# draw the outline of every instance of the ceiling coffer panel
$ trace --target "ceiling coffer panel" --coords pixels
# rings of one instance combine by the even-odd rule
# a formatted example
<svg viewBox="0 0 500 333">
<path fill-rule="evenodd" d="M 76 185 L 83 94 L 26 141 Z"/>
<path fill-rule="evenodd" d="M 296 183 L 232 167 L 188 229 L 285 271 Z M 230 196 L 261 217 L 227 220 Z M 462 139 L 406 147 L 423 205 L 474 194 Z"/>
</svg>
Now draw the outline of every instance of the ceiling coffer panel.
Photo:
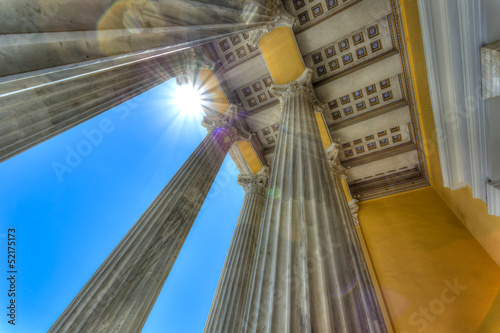
<svg viewBox="0 0 500 333">
<path fill-rule="evenodd" d="M 284 4 L 287 10 L 299 20 L 293 29 L 306 67 L 313 69 L 313 85 L 319 99 L 326 105 L 323 113 L 326 125 L 332 138 L 339 141 L 342 150 L 339 155 L 342 165 L 348 168 L 348 181 L 352 194 L 361 200 L 365 200 L 419 188 L 429 185 L 420 134 L 418 114 L 411 95 L 413 90 L 405 50 L 404 31 L 400 24 L 398 3 L 390 0 L 304 0 L 285 0 Z M 270 92 L 273 80 L 263 56 L 258 49 L 250 50 L 245 42 L 249 35 L 241 34 L 214 42 L 212 47 L 219 58 L 220 70 L 216 75 L 227 88 L 226 92 L 236 97 L 245 110 L 245 120 L 259 144 L 259 155 L 271 165 L 281 129 L 279 99 Z"/>
</svg>

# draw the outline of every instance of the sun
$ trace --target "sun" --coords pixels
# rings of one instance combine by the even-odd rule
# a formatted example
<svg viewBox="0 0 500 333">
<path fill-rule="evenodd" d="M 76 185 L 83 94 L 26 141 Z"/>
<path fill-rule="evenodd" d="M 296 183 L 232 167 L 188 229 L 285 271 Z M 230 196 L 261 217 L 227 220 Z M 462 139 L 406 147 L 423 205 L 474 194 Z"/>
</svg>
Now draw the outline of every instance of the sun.
<svg viewBox="0 0 500 333">
<path fill-rule="evenodd" d="M 174 100 L 175 104 L 181 113 L 187 116 L 194 117 L 199 116 L 203 112 L 202 108 L 203 98 L 203 91 L 201 88 L 197 87 L 188 84 L 186 85 L 178 85 L 175 90 L 174 95 Z"/>
</svg>

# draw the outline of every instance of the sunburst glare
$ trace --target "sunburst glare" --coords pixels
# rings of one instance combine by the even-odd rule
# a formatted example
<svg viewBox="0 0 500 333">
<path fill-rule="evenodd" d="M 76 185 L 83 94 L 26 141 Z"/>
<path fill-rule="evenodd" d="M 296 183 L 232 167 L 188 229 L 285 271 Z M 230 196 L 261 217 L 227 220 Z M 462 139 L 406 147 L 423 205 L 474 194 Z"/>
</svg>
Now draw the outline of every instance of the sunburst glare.
<svg viewBox="0 0 500 333">
<path fill-rule="evenodd" d="M 174 102 L 178 109 L 182 114 L 183 116 L 194 117 L 199 117 L 202 112 L 203 95 L 203 91 L 201 88 L 187 84 L 177 86 L 174 93 Z"/>
</svg>

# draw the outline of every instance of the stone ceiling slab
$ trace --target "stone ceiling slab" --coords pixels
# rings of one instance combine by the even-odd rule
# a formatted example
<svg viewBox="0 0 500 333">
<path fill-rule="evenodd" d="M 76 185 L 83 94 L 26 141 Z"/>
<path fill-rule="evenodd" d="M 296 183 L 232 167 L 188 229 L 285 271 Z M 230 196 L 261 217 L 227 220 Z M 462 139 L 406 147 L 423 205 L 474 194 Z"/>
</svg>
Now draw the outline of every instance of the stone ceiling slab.
<svg viewBox="0 0 500 333">
<path fill-rule="evenodd" d="M 346 35 L 334 40 L 325 39 L 320 47 L 304 55 L 304 61 L 307 67 L 314 69 L 313 83 L 326 81 L 347 74 L 382 58 L 396 51 L 396 42 L 390 15 L 350 32 Z"/>
<path fill-rule="evenodd" d="M 228 71 L 224 71 L 224 78 L 232 90 L 236 89 L 244 85 L 249 83 L 257 78 L 263 77 L 270 74 L 268 69 L 261 54 L 256 57 L 252 58 L 247 61 L 243 62 L 236 67 L 232 70 Z"/>
<path fill-rule="evenodd" d="M 301 50 L 302 54 L 307 54 L 326 45 L 325 41 L 330 42 L 341 38 L 347 36 L 352 32 L 357 30 L 373 22 L 375 22 L 385 17 L 391 13 L 390 1 L 384 0 L 369 0 L 357 1 L 349 0 L 349 2 L 357 2 L 357 4 L 331 17 L 332 19 L 324 20 L 306 30 L 300 31 L 299 23 L 295 28 L 297 32 L 296 36 L 297 42 Z M 319 0 L 315 0 L 313 3 L 319 3 Z M 318 17 L 318 21 L 322 18 Z"/>
<path fill-rule="evenodd" d="M 365 134 L 375 133 L 380 130 L 387 128 L 396 126 L 400 124 L 405 124 L 411 121 L 407 105 L 406 106 L 381 115 L 374 118 L 369 121 L 359 123 L 334 131 L 331 134 L 333 139 L 339 139 L 342 141 L 351 141 Z"/>
<path fill-rule="evenodd" d="M 428 185 L 428 181 L 423 175 L 427 174 L 422 146 L 417 111 L 411 97 L 412 91 L 409 70 L 406 66 L 405 41 L 402 28 L 398 26 L 399 18 L 398 4 L 390 0 L 351 0 L 330 2 L 315 0 L 311 1 L 287 0 L 284 6 L 293 14 L 298 15 L 306 11 L 311 19 L 307 24 L 297 24 L 294 29 L 297 43 L 306 66 L 315 70 L 313 82 L 318 98 L 327 105 L 323 115 L 332 139 L 339 139 L 343 147 L 339 155 L 343 165 L 350 168 L 348 179 L 352 191 L 362 200 L 413 189 Z M 213 47 L 222 64 L 218 78 L 224 82 L 226 91 L 247 111 L 245 120 L 253 133 L 261 155 L 271 164 L 279 132 L 281 113 L 278 99 L 270 93 L 269 88 L 272 82 L 269 71 L 260 50 L 255 50 L 255 56 L 248 54 L 229 63 L 228 52 L 237 52 L 246 37 L 241 34 L 234 40 L 229 37 L 217 42 Z M 323 12 L 314 16 L 312 9 L 322 7 Z M 331 68 L 332 60 L 337 60 L 339 68 Z M 328 3 L 338 5 L 327 13 Z M 320 75 L 318 69 L 323 65 L 326 73 Z M 350 55 L 352 61 L 344 59 L 344 55 Z"/>
<path fill-rule="evenodd" d="M 315 87 L 316 92 L 318 97 L 321 101 L 326 102 L 336 97 L 351 93 L 361 87 L 365 87 L 375 82 L 379 82 L 385 78 L 393 76 L 401 73 L 401 62 L 399 56 L 396 54 L 372 65 L 355 71 L 354 71 L 348 75 Z"/>
</svg>

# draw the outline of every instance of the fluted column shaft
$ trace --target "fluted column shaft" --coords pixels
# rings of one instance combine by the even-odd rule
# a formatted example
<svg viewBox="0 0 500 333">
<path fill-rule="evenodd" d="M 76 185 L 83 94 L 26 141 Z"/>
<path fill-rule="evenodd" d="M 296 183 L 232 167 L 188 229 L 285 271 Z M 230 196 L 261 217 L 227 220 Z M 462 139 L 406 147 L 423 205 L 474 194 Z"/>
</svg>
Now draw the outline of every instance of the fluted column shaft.
<svg viewBox="0 0 500 333">
<path fill-rule="evenodd" d="M 209 133 L 131 229 L 120 242 L 48 332 L 97 333 L 117 332 L 124 333 L 140 332 L 154 304 L 212 184 L 223 161 L 236 135 L 230 128 L 222 128 L 216 125 L 227 119 L 218 115 L 219 122 L 205 118 L 204 123 L 209 128 Z"/>
<path fill-rule="evenodd" d="M 358 236 L 356 230 L 357 221 L 346 198 L 342 188 L 342 179 L 346 177 L 347 171 L 341 164 L 338 155 L 340 151 L 340 144 L 334 142 L 326 151 L 327 159 L 333 183 L 334 200 L 335 200 L 345 233 L 348 246 L 351 254 L 350 259 L 356 275 L 357 285 L 359 286 L 361 297 L 361 302 L 366 328 L 363 332 L 371 332 L 376 333 L 383 332 L 387 332 L 383 316 L 374 288 Z"/>
<path fill-rule="evenodd" d="M 31 0 L 4 0 L 0 13 L 0 113 L 0 163 L 107 110 L 179 74 L 169 72 L 164 63 L 177 69 L 182 68 L 182 63 L 176 63 L 173 53 L 185 48 L 207 43 L 223 37 L 263 26 L 268 23 L 275 8 L 274 2 L 266 0 L 233 0 L 199 1 L 169 0 L 160 1 L 112 0 L 49 0 L 33 4 Z"/>
<path fill-rule="evenodd" d="M 254 175 L 238 176 L 238 183 L 245 189 L 245 194 L 242 207 L 223 268 L 208 317 L 204 332 L 218 333 L 225 332 L 241 332 L 243 315 L 246 302 L 246 297 L 257 240 L 258 233 L 261 223 L 265 200 L 268 180 L 268 167 L 264 167 L 259 173 Z"/>
<path fill-rule="evenodd" d="M 82 68 L 71 68 L 74 76 L 67 80 L 59 80 L 59 73 L 27 79 L 20 79 L 13 82 L 0 82 L 0 163 L 22 152 L 118 105 L 164 82 L 182 72 L 182 60 L 176 53 L 114 67 L 104 68 L 93 66 Z M 85 74 L 84 70 L 90 71 Z"/>
<path fill-rule="evenodd" d="M 307 69 L 300 78 L 290 84 L 273 88 L 273 94 L 280 95 L 282 112 L 281 127 L 271 170 L 269 190 L 260 231 L 245 320 L 245 332 L 344 332 L 348 333 L 363 332 L 365 325 L 360 320 L 361 309 L 357 306 L 359 295 L 341 220 L 326 159 L 313 109 L 323 106 L 316 100 L 311 83 L 312 70 Z"/>
<path fill-rule="evenodd" d="M 84 3 L 76 0 L 48 0 L 33 6 L 30 0 L 4 0 L 0 20 L 0 45 L 2 49 L 0 56 L 0 77 L 111 57 L 117 59 L 122 57 L 156 49 L 166 53 L 209 42 L 228 35 L 238 33 L 267 24 L 275 8 L 273 1 L 261 0 L 248 1 L 244 0 L 193 1 L 183 0 L 142 1 L 132 0 L 89 0 Z"/>
</svg>

